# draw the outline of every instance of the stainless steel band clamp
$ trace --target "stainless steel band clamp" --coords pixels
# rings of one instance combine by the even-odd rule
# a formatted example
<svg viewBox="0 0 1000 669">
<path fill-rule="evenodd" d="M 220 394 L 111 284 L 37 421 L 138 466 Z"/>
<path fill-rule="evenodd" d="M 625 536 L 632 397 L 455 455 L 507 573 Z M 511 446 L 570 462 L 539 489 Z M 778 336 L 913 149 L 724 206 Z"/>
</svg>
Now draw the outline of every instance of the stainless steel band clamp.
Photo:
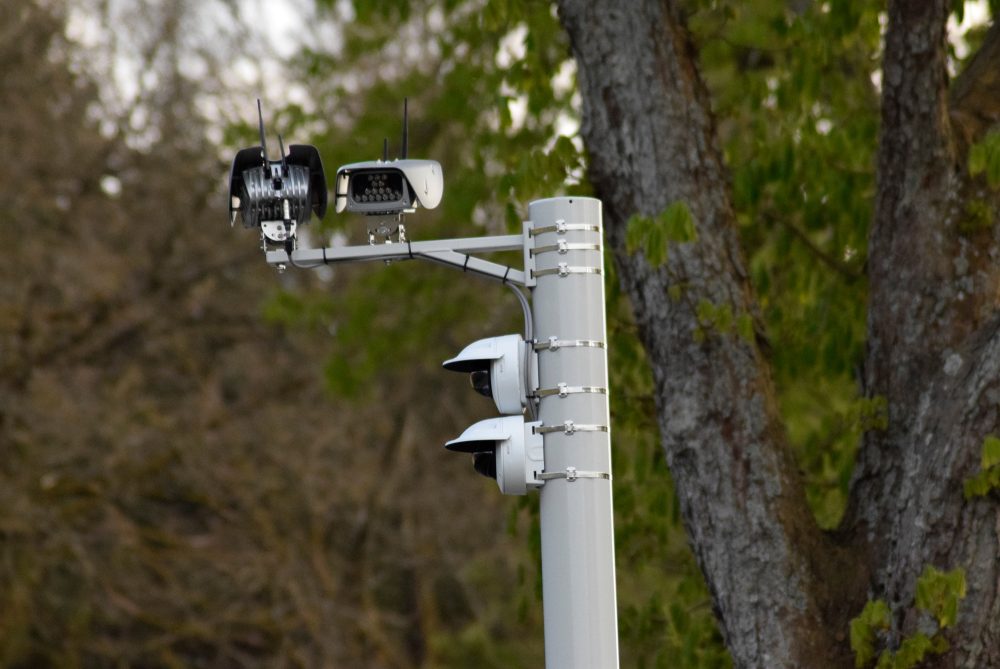
<svg viewBox="0 0 1000 669">
<path fill-rule="evenodd" d="M 536 247 L 530 250 L 530 255 L 534 256 L 537 255 L 550 252 L 557 252 L 564 255 L 570 251 L 597 251 L 601 248 L 599 244 L 589 243 L 570 243 L 560 238 L 556 244 Z"/>
<path fill-rule="evenodd" d="M 609 428 L 605 425 L 589 424 L 577 424 L 571 420 L 565 420 L 562 425 L 539 426 L 534 428 L 535 434 L 543 434 L 561 432 L 567 435 L 571 435 L 577 432 L 608 432 Z"/>
<path fill-rule="evenodd" d="M 581 478 L 601 479 L 610 480 L 611 476 L 610 473 L 593 471 L 579 470 L 571 466 L 560 472 L 543 472 L 537 475 L 537 479 L 545 481 L 556 479 L 565 479 L 569 482 L 573 482 Z"/>
<path fill-rule="evenodd" d="M 556 351 L 561 348 L 584 347 L 605 348 L 604 342 L 595 340 L 561 340 L 554 336 L 550 336 L 547 341 L 538 341 L 534 342 L 534 347 L 535 351 L 542 350 Z"/>
<path fill-rule="evenodd" d="M 562 220 L 557 220 L 555 225 L 538 227 L 539 228 L 531 228 L 530 232 L 530 236 L 535 236 L 546 233 L 555 232 L 558 234 L 563 234 L 568 231 L 587 231 L 600 232 L 600 227 L 594 224 L 574 223 L 567 223 Z"/>
<path fill-rule="evenodd" d="M 533 396 L 540 398 L 557 395 L 561 398 L 566 398 L 569 394 L 590 393 L 596 393 L 607 394 L 607 389 L 603 387 L 585 386 L 569 386 L 564 383 L 559 383 L 556 388 L 538 389 Z"/>
<path fill-rule="evenodd" d="M 566 263 L 559 263 L 557 267 L 539 270 L 531 270 L 532 277 L 537 277 L 549 275 L 557 275 L 560 277 L 565 277 L 571 274 L 602 274 L 602 270 L 598 267 L 576 266 L 570 266 Z"/>
</svg>

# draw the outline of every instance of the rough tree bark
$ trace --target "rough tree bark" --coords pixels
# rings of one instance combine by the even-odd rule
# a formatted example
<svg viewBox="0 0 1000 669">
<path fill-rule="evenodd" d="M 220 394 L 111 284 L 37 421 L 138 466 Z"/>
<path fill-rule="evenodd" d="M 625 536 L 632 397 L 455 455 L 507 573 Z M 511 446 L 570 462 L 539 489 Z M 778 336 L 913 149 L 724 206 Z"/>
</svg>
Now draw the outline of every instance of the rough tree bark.
<svg viewBox="0 0 1000 669">
<path fill-rule="evenodd" d="M 605 205 L 605 222 L 624 289 L 630 297 L 654 373 L 660 430 L 691 542 L 709 586 L 727 644 L 739 667 L 854 667 L 847 626 L 869 598 L 884 597 L 893 612 L 890 647 L 921 624 L 913 603 L 916 580 L 927 565 L 967 571 L 968 595 L 961 603 L 958 624 L 946 633 L 953 649 L 921 667 L 1000 667 L 1000 509 L 995 496 L 965 501 L 962 481 L 976 471 L 983 437 L 1000 429 L 1000 314 L 997 309 L 1000 252 L 996 227 L 971 237 L 957 231 L 966 197 L 992 197 L 965 170 L 964 150 L 994 124 L 999 106 L 997 28 L 992 29 L 979 55 L 949 93 L 946 68 L 947 0 L 891 2 L 883 68 L 882 130 L 878 155 L 878 187 L 869 246 L 869 341 L 864 380 L 868 396 L 884 395 L 889 407 L 889 429 L 866 434 L 855 470 L 848 511 L 838 532 L 821 532 L 810 513 L 778 412 L 767 359 L 758 343 L 739 336 L 717 333 L 696 339 L 698 303 L 707 302 L 756 318 L 756 308 L 735 226 L 728 183 L 694 47 L 676 3 L 664 0 L 611 3 L 559 0 L 560 18 L 571 39 L 583 102 L 583 137 L 590 155 L 590 179 Z M 672 246 L 666 267 L 652 267 L 641 252 L 627 252 L 625 226 L 632 214 L 655 215 L 677 200 L 687 203 L 697 224 L 698 240 Z"/>
</svg>

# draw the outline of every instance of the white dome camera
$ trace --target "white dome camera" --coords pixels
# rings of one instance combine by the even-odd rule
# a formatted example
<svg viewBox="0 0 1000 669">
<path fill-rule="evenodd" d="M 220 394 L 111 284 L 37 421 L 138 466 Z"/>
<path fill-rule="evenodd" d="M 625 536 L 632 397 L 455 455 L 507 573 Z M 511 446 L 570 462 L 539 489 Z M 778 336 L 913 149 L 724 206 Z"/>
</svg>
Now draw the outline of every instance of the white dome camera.
<svg viewBox="0 0 1000 669">
<path fill-rule="evenodd" d="M 535 433 L 534 429 L 540 422 L 525 422 L 522 416 L 505 416 L 479 421 L 465 430 L 461 436 L 446 443 L 446 448 L 453 451 L 472 453 L 476 471 L 485 476 L 496 479 L 502 494 L 523 495 L 530 488 L 540 487 L 545 482 L 537 478 L 544 470 L 543 436 Z"/>
<path fill-rule="evenodd" d="M 479 340 L 469 345 L 453 358 L 444 362 L 443 367 L 450 370 L 469 373 L 473 388 L 482 395 L 492 397 L 499 411 L 504 414 L 521 414 L 528 401 L 528 394 L 533 378 L 537 378 L 535 354 L 530 350 L 520 335 L 513 334 Z"/>
</svg>

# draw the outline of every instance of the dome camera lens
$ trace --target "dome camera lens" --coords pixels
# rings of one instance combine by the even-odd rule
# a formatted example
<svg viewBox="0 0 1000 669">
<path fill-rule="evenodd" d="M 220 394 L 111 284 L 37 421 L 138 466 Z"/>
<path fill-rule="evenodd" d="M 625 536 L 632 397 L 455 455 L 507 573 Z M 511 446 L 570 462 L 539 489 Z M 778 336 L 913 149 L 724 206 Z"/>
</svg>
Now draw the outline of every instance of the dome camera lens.
<svg viewBox="0 0 1000 669">
<path fill-rule="evenodd" d="M 470 373 L 470 381 L 473 388 L 477 393 L 487 397 L 492 397 L 491 379 L 489 370 L 477 370 Z"/>
<path fill-rule="evenodd" d="M 475 471 L 484 476 L 489 478 L 496 479 L 497 475 L 495 451 L 474 453 L 474 467 Z"/>
</svg>

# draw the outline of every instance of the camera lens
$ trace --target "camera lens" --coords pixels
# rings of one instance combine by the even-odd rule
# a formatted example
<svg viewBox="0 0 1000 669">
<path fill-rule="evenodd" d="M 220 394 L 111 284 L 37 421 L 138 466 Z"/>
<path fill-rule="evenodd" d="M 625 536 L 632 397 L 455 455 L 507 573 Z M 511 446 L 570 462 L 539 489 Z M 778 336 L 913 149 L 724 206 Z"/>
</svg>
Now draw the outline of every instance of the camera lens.
<svg viewBox="0 0 1000 669">
<path fill-rule="evenodd" d="M 470 381 L 473 388 L 477 393 L 487 397 L 492 397 L 491 378 L 489 370 L 477 370 L 470 373 Z"/>
<path fill-rule="evenodd" d="M 475 471 L 484 476 L 489 478 L 496 479 L 497 474 L 496 465 L 496 458 L 494 450 L 493 451 L 483 452 L 474 453 L 474 467 Z"/>
</svg>

